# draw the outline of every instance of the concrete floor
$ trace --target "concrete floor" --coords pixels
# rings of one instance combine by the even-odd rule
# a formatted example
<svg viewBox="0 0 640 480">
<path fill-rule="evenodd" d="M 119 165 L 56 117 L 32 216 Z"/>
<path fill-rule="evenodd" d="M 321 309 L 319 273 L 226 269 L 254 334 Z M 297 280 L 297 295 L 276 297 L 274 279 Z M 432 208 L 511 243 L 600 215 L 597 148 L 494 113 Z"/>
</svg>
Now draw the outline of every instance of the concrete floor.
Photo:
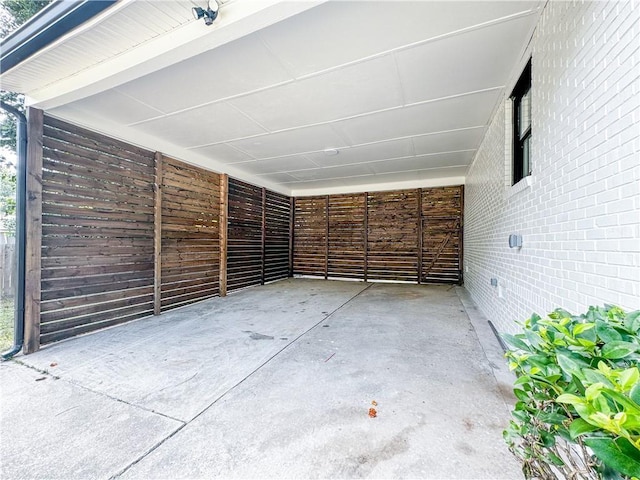
<svg viewBox="0 0 640 480">
<path fill-rule="evenodd" d="M 496 339 L 461 287 L 355 283 L 302 279 L 291 279 L 213 299 L 151 318 L 52 345 L 35 354 L 1 364 L 0 478 L 155 478 L 455 478 L 459 479 L 522 478 L 519 467 L 502 441 L 501 433 L 508 421 L 509 377 Z M 378 416 L 371 419 L 368 414 L 374 400 Z"/>
</svg>

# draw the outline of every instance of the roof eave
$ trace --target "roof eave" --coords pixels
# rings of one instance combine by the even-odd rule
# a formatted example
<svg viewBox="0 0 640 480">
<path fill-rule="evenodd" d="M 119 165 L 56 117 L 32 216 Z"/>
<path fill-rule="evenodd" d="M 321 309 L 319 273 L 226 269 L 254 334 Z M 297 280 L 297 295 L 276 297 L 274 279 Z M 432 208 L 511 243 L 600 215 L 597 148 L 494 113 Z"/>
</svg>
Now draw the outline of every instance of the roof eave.
<svg viewBox="0 0 640 480">
<path fill-rule="evenodd" d="M 0 71 L 7 72 L 77 27 L 113 5 L 118 0 L 61 0 L 52 3 L 7 37 L 0 44 Z"/>
</svg>

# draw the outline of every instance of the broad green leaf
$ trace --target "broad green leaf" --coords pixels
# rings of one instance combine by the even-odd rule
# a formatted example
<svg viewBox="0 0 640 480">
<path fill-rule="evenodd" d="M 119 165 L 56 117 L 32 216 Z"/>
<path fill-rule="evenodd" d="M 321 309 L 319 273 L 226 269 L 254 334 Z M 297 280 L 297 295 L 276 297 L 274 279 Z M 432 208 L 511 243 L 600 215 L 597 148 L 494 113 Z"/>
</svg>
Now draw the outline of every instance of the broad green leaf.
<svg viewBox="0 0 640 480">
<path fill-rule="evenodd" d="M 633 367 L 622 371 L 618 380 L 620 387 L 625 391 L 630 389 L 638 383 L 640 379 L 640 372 L 637 367 Z"/>
<path fill-rule="evenodd" d="M 562 459 L 552 452 L 548 452 L 548 458 L 551 463 L 558 466 L 562 466 L 566 464 L 564 462 Z"/>
<path fill-rule="evenodd" d="M 540 438 L 542 442 L 542 443 L 545 447 L 549 448 L 553 447 L 556 443 L 555 437 L 553 435 L 546 431 L 542 430 L 541 432 L 540 430 Z"/>
<path fill-rule="evenodd" d="M 640 345 L 630 342 L 616 341 L 605 344 L 602 348 L 602 357 L 609 359 L 620 359 L 625 357 L 636 351 L 640 348 Z"/>
<path fill-rule="evenodd" d="M 522 340 L 516 336 L 507 333 L 503 333 L 499 335 L 510 345 L 520 350 L 531 351 L 529 346 Z"/>
<path fill-rule="evenodd" d="M 635 311 L 631 312 L 626 315 L 623 322 L 625 327 L 630 331 L 634 333 L 640 333 L 640 309 Z"/>
<path fill-rule="evenodd" d="M 563 371 L 569 375 L 575 376 L 580 379 L 583 379 L 582 368 L 587 368 L 590 366 L 581 359 L 577 358 L 577 355 L 570 355 L 567 353 L 557 352 L 557 360 L 559 365 Z"/>
<path fill-rule="evenodd" d="M 595 323 L 582 323 L 576 325 L 573 330 L 573 335 L 576 336 L 581 334 L 582 333 L 595 327 Z"/>
<path fill-rule="evenodd" d="M 614 469 L 627 476 L 632 477 L 640 477 L 640 450 L 636 449 L 626 438 L 618 438 L 614 440 L 610 438 L 596 437 L 586 437 L 583 442 L 592 449 L 596 457 L 600 460 L 607 466 Z"/>
<path fill-rule="evenodd" d="M 589 423 L 585 420 L 581 418 L 576 419 L 570 424 L 569 429 L 570 435 L 572 440 L 583 434 L 597 430 L 598 427 Z"/>
<path fill-rule="evenodd" d="M 631 390 L 629 396 L 632 401 L 640 406 L 640 384 L 636 384 Z"/>
<path fill-rule="evenodd" d="M 595 383 L 591 385 L 585 390 L 585 396 L 586 400 L 590 402 L 600 395 L 600 391 L 605 387 L 605 385 L 601 383 Z"/>
<path fill-rule="evenodd" d="M 527 402 L 529 401 L 529 397 L 527 393 L 523 390 L 519 389 L 514 389 L 513 392 L 517 399 L 523 402 Z"/>
<path fill-rule="evenodd" d="M 562 403 L 566 403 L 574 405 L 579 405 L 584 404 L 587 402 L 582 398 L 572 394 L 561 394 L 556 398 L 556 402 Z"/>
<path fill-rule="evenodd" d="M 559 413 L 551 412 L 542 412 L 536 417 L 541 421 L 548 424 L 557 425 L 562 425 L 568 418 L 567 416 Z"/>
<path fill-rule="evenodd" d="M 596 332 L 599 338 L 605 343 L 616 341 L 621 341 L 622 337 L 619 332 L 612 327 L 604 321 L 596 321 Z"/>
<path fill-rule="evenodd" d="M 611 399 L 623 407 L 628 413 L 636 415 L 640 414 L 640 405 L 637 404 L 628 397 L 612 389 L 607 388 L 603 388 L 601 391 L 603 395 Z"/>
<path fill-rule="evenodd" d="M 591 369 L 583 369 L 582 372 L 585 379 L 585 383 L 591 384 L 596 383 L 601 383 L 610 387 L 613 387 L 613 384 L 604 374 L 597 370 Z"/>
</svg>

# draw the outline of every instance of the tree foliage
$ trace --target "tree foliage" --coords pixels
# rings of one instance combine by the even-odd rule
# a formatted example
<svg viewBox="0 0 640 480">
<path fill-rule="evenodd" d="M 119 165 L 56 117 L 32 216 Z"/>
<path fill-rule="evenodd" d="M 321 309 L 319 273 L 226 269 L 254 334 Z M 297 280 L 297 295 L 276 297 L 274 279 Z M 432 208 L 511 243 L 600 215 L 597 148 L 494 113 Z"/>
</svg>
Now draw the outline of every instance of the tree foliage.
<svg viewBox="0 0 640 480">
<path fill-rule="evenodd" d="M 51 0 L 0 0 L 0 8 L 2 8 L 2 21 L 0 25 L 0 38 L 4 38 L 9 34 L 20 26 L 51 2 Z"/>
<path fill-rule="evenodd" d="M 9 157 L 15 155 L 17 130 L 16 125 L 16 120 L 14 116 L 0 111 L 0 218 L 6 229 L 13 231 L 15 227 L 15 209 L 16 181 L 15 166 Z M 2 40 L 51 2 L 51 0 L 0 0 L 0 37 Z M 0 100 L 25 113 L 24 96 L 18 93 L 0 90 Z"/>
</svg>

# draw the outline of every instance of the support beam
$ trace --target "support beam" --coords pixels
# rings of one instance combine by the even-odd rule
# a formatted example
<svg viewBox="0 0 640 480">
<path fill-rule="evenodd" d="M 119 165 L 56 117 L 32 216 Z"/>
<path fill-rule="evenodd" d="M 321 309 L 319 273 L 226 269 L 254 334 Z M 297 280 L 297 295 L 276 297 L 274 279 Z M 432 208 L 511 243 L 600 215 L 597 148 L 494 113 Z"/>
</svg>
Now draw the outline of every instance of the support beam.
<svg viewBox="0 0 640 480">
<path fill-rule="evenodd" d="M 418 267 L 417 283 L 422 284 L 423 253 L 423 227 L 422 204 L 422 188 L 417 189 L 418 203 L 418 209 L 417 239 L 418 257 Z"/>
<path fill-rule="evenodd" d="M 459 272 L 458 285 L 463 285 L 464 281 L 464 270 L 463 266 L 464 262 L 464 185 L 460 185 L 460 212 L 459 216 L 460 220 L 459 225 Z"/>
<path fill-rule="evenodd" d="M 25 292 L 25 334 L 23 352 L 27 354 L 37 351 L 40 346 L 40 312 L 41 290 L 41 257 L 42 235 L 42 179 L 43 157 L 43 128 L 44 116 L 42 110 L 30 108 L 28 114 L 27 174 L 26 184 L 27 194 L 26 217 Z"/>
<path fill-rule="evenodd" d="M 264 285 L 265 281 L 265 268 L 266 258 L 265 254 L 266 250 L 266 190 L 263 186 L 262 191 L 262 207 L 261 230 L 261 285 Z"/>
<path fill-rule="evenodd" d="M 155 190 L 154 209 L 154 315 L 159 315 L 161 312 L 161 286 L 162 278 L 161 274 L 162 266 L 162 186 L 163 181 L 162 179 L 163 155 L 159 152 L 155 152 L 155 182 L 154 186 Z"/>
<path fill-rule="evenodd" d="M 227 295 L 227 250 L 228 228 L 228 174 L 221 174 L 220 179 L 220 204 L 219 227 L 220 260 L 219 289 L 221 298 Z"/>
<path fill-rule="evenodd" d="M 295 197 L 290 197 L 290 210 L 289 245 L 289 277 L 293 277 L 294 247 L 295 221 Z"/>
<path fill-rule="evenodd" d="M 326 198 L 325 212 L 326 218 L 326 226 L 325 235 L 326 239 L 325 246 L 325 267 L 324 278 L 328 280 L 329 260 L 329 226 L 330 222 L 329 211 L 329 195 L 327 195 Z"/>
<path fill-rule="evenodd" d="M 364 244 L 364 281 L 367 282 L 368 278 L 368 217 L 369 213 L 368 206 L 368 192 L 364 192 L 364 232 L 363 236 Z"/>
</svg>

